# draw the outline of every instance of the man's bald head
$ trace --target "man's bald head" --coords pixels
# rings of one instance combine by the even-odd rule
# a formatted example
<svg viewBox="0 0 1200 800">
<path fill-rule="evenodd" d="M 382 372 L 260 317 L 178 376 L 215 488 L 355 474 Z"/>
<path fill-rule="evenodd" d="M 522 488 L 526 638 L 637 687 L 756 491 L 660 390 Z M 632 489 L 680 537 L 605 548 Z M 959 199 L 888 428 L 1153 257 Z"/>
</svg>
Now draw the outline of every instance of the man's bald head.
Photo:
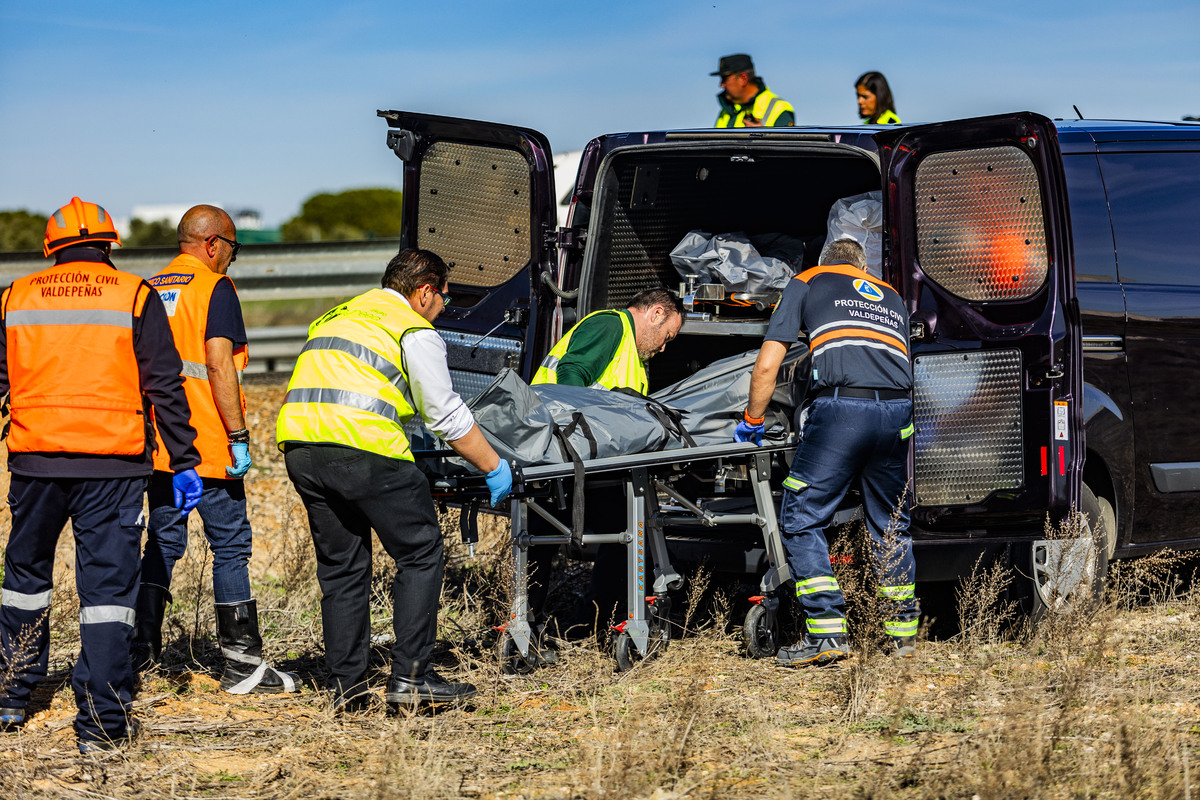
<svg viewBox="0 0 1200 800">
<path fill-rule="evenodd" d="M 221 274 L 225 274 L 233 257 L 232 246 L 227 242 L 236 240 L 236 228 L 231 218 L 223 209 L 210 205 L 197 205 L 188 210 L 183 216 L 177 229 L 180 252 L 196 257 L 210 269 Z"/>
<path fill-rule="evenodd" d="M 210 205 L 197 205 L 188 210 L 181 219 L 177 229 L 179 243 L 200 243 L 212 236 L 227 236 L 231 239 L 234 228 L 234 224 L 231 218 L 223 209 Z"/>
</svg>

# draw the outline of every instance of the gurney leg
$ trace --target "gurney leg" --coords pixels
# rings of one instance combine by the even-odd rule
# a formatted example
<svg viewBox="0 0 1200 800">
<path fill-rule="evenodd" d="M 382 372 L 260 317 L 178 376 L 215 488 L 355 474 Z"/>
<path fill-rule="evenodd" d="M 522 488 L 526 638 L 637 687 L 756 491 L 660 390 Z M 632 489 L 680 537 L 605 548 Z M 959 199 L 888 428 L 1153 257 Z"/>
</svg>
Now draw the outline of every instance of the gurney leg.
<svg viewBox="0 0 1200 800">
<path fill-rule="evenodd" d="M 634 468 L 630 480 L 626 484 L 627 532 L 631 539 L 627 544 L 627 598 L 628 618 L 615 627 L 614 650 L 619 670 L 628 670 L 638 661 L 652 656 L 666 647 L 670 630 L 660 616 L 670 606 L 665 596 L 647 596 L 645 578 L 646 510 L 652 496 L 647 471 L 642 468 Z M 660 613 L 658 605 L 664 607 Z"/>
<path fill-rule="evenodd" d="M 652 590 L 654 597 L 665 597 L 668 590 L 682 588 L 685 579 L 673 568 L 666 544 L 664 530 L 659 514 L 657 497 L 652 486 L 647 489 L 645 499 L 647 526 L 646 536 L 654 571 Z"/>
<path fill-rule="evenodd" d="M 511 520 L 513 553 L 512 602 L 510 620 L 504 627 L 502 634 L 501 652 L 504 653 L 504 639 L 510 637 L 517 651 L 522 658 L 529 659 L 532 634 L 529 622 L 528 581 L 528 533 L 526 500 L 514 500 L 512 504 Z"/>
<path fill-rule="evenodd" d="M 780 588 L 792 580 L 787 563 L 786 552 L 782 543 L 775 503 L 770 486 L 770 453 L 755 453 L 752 459 L 751 470 L 751 486 L 756 503 L 759 517 L 763 520 L 761 526 L 769 567 L 760 584 L 760 588 L 764 595 L 774 596 Z"/>
</svg>

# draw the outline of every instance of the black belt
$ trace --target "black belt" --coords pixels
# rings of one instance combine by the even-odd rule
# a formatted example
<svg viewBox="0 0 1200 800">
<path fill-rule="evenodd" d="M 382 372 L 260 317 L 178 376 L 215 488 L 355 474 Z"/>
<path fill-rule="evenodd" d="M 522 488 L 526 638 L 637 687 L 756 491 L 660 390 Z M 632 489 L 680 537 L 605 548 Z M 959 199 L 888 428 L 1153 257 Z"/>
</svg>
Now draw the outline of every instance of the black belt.
<svg viewBox="0 0 1200 800">
<path fill-rule="evenodd" d="M 907 399 L 910 393 L 906 390 L 888 389 L 872 389 L 853 387 L 832 387 L 819 390 L 816 394 L 817 397 L 823 397 L 867 399 L 881 401 Z"/>
</svg>

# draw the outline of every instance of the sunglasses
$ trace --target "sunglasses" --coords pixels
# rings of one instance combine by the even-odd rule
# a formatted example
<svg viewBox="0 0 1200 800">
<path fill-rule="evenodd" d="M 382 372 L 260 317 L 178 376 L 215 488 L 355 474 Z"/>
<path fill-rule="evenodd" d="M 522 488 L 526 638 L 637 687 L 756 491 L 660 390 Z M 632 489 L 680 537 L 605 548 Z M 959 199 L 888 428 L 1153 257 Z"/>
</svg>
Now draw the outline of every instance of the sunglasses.
<svg viewBox="0 0 1200 800">
<path fill-rule="evenodd" d="M 452 299 L 450 295 L 446 293 L 434 288 L 430 286 L 431 290 L 433 291 L 442 298 L 444 306 L 450 306 Z"/>
<path fill-rule="evenodd" d="M 236 257 L 243 245 L 239 242 L 219 235 L 213 235 L 213 239 L 218 239 L 228 244 L 232 249 L 231 263 Z"/>
</svg>

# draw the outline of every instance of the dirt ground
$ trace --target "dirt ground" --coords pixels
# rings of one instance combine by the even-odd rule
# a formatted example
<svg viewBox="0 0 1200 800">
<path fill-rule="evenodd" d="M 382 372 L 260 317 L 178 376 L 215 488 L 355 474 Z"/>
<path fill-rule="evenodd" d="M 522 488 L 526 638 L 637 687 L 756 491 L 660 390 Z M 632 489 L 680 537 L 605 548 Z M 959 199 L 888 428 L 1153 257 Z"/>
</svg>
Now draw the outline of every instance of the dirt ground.
<svg viewBox="0 0 1200 800">
<path fill-rule="evenodd" d="M 923 640 L 915 659 L 893 660 L 860 635 L 853 658 L 826 669 L 791 670 L 745 656 L 735 625 L 745 606 L 733 592 L 695 575 L 665 654 L 619 674 L 610 653 L 590 636 L 572 636 L 562 643 L 560 664 L 525 675 L 502 674 L 494 647 L 506 596 L 505 524 L 488 524 L 474 559 L 458 541 L 455 511 L 445 514 L 448 566 L 435 660 L 444 675 L 479 686 L 473 706 L 434 714 L 389 716 L 381 699 L 368 711 L 337 717 L 320 688 L 323 680 L 319 603 L 306 520 L 273 444 L 274 417 L 282 398 L 282 384 L 267 381 L 249 386 L 255 466 L 246 482 L 255 541 L 252 575 L 271 662 L 300 674 L 304 689 L 296 695 L 234 697 L 218 689 L 219 658 L 213 637 L 210 557 L 198 527 L 176 572 L 165 634 L 164 665 L 144 677 L 133 710 L 142 732 L 130 747 L 100 756 L 80 756 L 75 748 L 70 670 L 79 646 L 70 536 L 63 535 L 52 615 L 51 675 L 36 692 L 31 717 L 22 731 L 0 734 L 0 797 L 101 798 L 666 798 L 1200 798 L 1200 594 L 1176 578 L 1192 564 L 1171 555 L 1115 566 L 1105 601 L 1049 619 L 1037 629 L 1007 623 L 1003 573 L 983 570 L 959 588 L 958 635 L 938 641 Z M 390 623 L 388 558 L 378 553 L 372 607 L 381 693 Z M 556 587 L 557 597 L 580 594 L 587 571 L 575 568 Z M 8 539 L 8 507 L 0 511 L 0 545 Z"/>
</svg>

